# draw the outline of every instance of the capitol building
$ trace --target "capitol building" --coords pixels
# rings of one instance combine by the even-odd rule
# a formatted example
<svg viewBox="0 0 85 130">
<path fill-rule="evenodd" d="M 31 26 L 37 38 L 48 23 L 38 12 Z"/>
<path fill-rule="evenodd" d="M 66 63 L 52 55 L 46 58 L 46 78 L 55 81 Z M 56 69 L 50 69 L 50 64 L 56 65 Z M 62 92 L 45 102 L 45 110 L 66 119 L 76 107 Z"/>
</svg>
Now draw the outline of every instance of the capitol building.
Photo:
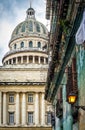
<svg viewBox="0 0 85 130">
<path fill-rule="evenodd" d="M 26 19 L 18 25 L 17 25 L 12 34 L 9 43 L 9 52 L 7 52 L 4 56 L 2 60 L 3 65 L 1 66 L 0 67 L 0 130 L 34 130 L 32 129 L 39 130 L 51 130 L 51 116 L 50 112 L 52 108 L 50 103 L 44 100 L 45 87 L 47 74 L 48 66 L 48 56 L 47 52 L 48 46 L 48 31 L 44 25 L 36 20 L 35 15 L 35 11 L 34 9 L 30 7 L 26 12 Z"/>
</svg>

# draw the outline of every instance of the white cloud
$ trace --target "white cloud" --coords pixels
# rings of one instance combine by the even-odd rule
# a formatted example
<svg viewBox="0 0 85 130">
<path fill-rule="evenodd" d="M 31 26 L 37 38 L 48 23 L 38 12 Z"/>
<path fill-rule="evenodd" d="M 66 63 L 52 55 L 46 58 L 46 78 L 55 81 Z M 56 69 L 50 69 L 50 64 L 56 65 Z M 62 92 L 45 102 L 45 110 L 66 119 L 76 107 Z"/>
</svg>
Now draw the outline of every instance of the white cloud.
<svg viewBox="0 0 85 130">
<path fill-rule="evenodd" d="M 16 19 L 11 21 L 10 16 L 6 17 L 8 16 L 6 14 L 5 17 L 1 20 L 0 25 L 0 65 L 2 65 L 2 59 L 4 55 L 7 51 L 9 51 L 8 45 L 9 43 L 9 39 L 10 41 L 11 35 L 13 30 L 17 25 L 18 24 L 23 21 L 24 21 L 25 17 L 24 16 L 26 15 L 25 10 L 19 10 L 19 9 L 15 7 L 14 10 L 15 15 L 14 19 Z"/>
<path fill-rule="evenodd" d="M 0 57 L 0 63 L 1 65 L 1 60 L 6 51 L 8 51 L 8 43 L 10 38 L 10 34 L 12 30 L 11 29 L 12 26 L 11 23 L 10 23 L 7 21 L 1 21 L 0 26 L 0 31 L 1 29 L 0 34 L 0 54 L 1 52 Z"/>
</svg>

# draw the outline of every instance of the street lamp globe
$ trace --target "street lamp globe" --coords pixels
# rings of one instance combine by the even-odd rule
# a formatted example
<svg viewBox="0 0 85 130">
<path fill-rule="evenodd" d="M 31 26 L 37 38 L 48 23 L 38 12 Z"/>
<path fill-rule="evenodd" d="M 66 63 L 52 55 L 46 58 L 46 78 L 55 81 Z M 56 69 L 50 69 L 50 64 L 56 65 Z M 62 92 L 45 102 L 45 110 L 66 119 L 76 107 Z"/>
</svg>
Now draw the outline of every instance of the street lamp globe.
<svg viewBox="0 0 85 130">
<path fill-rule="evenodd" d="M 74 104 L 76 102 L 77 98 L 77 94 L 76 94 L 73 92 L 71 92 L 68 96 L 68 103 L 70 104 Z"/>
</svg>

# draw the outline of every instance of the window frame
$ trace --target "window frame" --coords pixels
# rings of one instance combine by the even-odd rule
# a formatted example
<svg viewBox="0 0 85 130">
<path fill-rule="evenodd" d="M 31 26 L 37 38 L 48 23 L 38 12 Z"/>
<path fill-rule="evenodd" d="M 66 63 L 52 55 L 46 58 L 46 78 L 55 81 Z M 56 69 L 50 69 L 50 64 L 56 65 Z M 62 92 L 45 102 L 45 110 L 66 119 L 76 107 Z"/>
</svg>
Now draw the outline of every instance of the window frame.
<svg viewBox="0 0 85 130">
<path fill-rule="evenodd" d="M 38 48 L 41 48 L 41 42 L 38 42 L 37 45 Z"/>
<path fill-rule="evenodd" d="M 29 41 L 29 48 L 33 48 L 33 42 L 31 41 Z"/>
<path fill-rule="evenodd" d="M 29 125 L 33 125 L 34 115 L 34 113 L 32 112 L 28 112 L 28 123 Z"/>
<path fill-rule="evenodd" d="M 28 94 L 28 103 L 33 103 L 33 94 Z"/>
<path fill-rule="evenodd" d="M 12 125 L 14 124 L 14 112 L 9 112 L 9 124 Z"/>
<path fill-rule="evenodd" d="M 14 94 L 9 94 L 9 103 L 14 103 Z"/>
<path fill-rule="evenodd" d="M 17 49 L 17 44 L 15 42 L 14 47 L 14 49 Z"/>
<path fill-rule="evenodd" d="M 51 113 L 49 112 L 47 112 L 47 124 L 50 125 L 51 125 Z"/>
<path fill-rule="evenodd" d="M 20 47 L 23 48 L 24 48 L 24 44 L 23 40 L 20 44 Z"/>
</svg>

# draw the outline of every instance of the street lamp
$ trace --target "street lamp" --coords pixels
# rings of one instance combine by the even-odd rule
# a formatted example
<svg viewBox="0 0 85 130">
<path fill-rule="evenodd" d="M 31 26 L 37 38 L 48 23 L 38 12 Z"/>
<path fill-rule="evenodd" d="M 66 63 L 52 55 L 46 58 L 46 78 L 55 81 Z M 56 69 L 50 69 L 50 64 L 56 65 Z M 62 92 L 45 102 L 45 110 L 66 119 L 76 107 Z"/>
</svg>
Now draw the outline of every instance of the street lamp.
<svg viewBox="0 0 85 130">
<path fill-rule="evenodd" d="M 68 103 L 70 104 L 74 104 L 76 102 L 77 98 L 77 94 L 73 93 L 75 92 L 70 92 L 72 93 L 69 93 L 68 98 Z"/>
<path fill-rule="evenodd" d="M 85 106 L 80 106 L 74 105 L 76 102 L 77 98 L 77 94 L 73 92 L 71 92 L 70 94 L 69 92 L 67 99 L 69 104 L 73 105 L 75 108 L 79 109 L 80 108 L 85 111 Z"/>
</svg>

